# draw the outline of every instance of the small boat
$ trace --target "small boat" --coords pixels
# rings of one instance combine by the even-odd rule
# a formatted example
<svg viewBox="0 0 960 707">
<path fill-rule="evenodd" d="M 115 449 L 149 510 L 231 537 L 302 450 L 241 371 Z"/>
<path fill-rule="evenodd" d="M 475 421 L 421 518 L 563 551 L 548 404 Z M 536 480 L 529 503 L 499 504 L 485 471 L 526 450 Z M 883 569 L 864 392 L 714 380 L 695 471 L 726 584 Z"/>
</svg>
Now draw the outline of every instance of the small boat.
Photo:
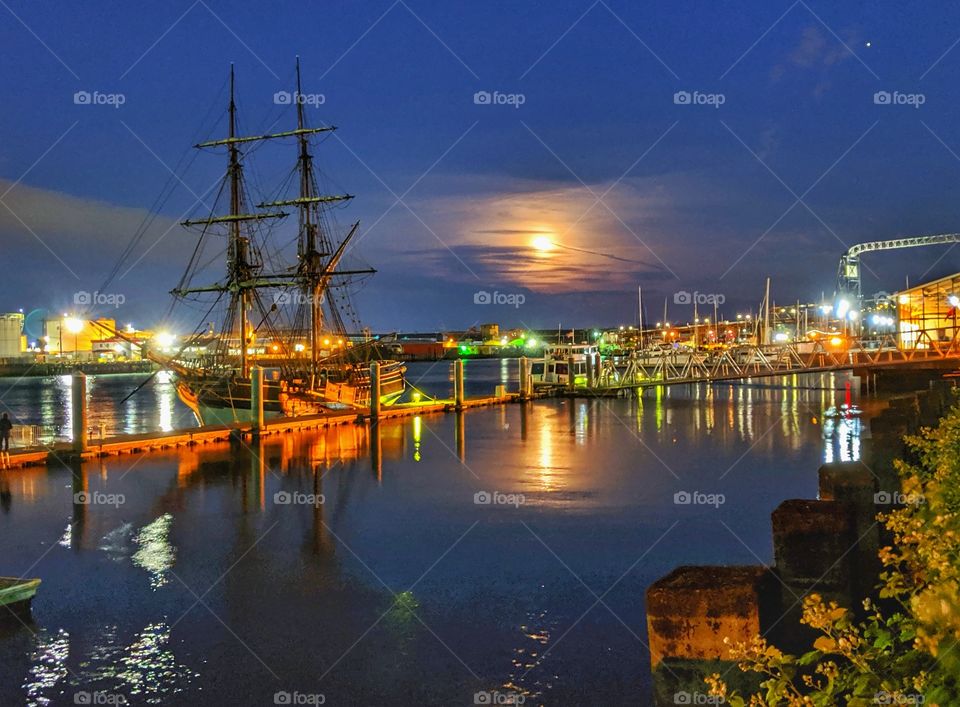
<svg viewBox="0 0 960 707">
<path fill-rule="evenodd" d="M 24 615 L 29 614 L 31 602 L 41 582 L 39 578 L 28 579 L 26 578 L 0 577 L 0 619 L 7 618 L 11 613 L 15 615 Z"/>
<path fill-rule="evenodd" d="M 586 383 L 588 360 L 593 360 L 593 356 L 600 351 L 596 345 L 565 344 L 545 347 L 543 359 L 533 359 L 531 370 L 531 378 L 534 386 L 549 386 L 568 385 L 570 377 L 569 364 L 572 358 L 574 379 L 582 383 Z"/>
</svg>

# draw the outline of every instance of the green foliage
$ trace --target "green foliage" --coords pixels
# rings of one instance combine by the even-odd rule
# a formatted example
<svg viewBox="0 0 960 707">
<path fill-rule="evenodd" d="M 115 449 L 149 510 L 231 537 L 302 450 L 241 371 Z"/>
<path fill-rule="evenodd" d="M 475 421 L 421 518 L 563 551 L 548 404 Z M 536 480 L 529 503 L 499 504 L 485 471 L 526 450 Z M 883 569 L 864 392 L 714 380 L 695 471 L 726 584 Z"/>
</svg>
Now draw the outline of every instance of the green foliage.
<svg viewBox="0 0 960 707">
<path fill-rule="evenodd" d="M 896 461 L 906 505 L 878 517 L 894 538 L 893 545 L 879 551 L 883 567 L 879 589 L 884 609 L 865 599 L 866 618 L 856 622 L 852 612 L 813 593 L 804 599 L 802 622 L 820 632 L 810 652 L 798 657 L 782 652 L 759 636 L 750 644 L 731 645 L 731 655 L 742 670 L 759 673 L 765 678 L 758 693 L 744 696 L 730 690 L 718 674 L 707 679 L 711 694 L 725 699 L 733 707 L 813 706 L 844 705 L 855 707 L 882 704 L 902 705 L 921 704 L 943 707 L 960 705 L 960 407 L 953 409 L 936 428 L 923 430 L 906 441 L 917 462 Z"/>
</svg>

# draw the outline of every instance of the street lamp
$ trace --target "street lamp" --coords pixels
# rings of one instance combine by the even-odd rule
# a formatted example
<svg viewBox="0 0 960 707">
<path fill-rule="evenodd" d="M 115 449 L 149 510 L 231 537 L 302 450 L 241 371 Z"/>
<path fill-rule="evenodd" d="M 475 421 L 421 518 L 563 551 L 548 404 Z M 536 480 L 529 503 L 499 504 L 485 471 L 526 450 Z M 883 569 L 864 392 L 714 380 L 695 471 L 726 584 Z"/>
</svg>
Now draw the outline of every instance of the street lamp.
<svg viewBox="0 0 960 707">
<path fill-rule="evenodd" d="M 84 329 L 84 322 L 74 317 L 66 317 L 63 321 L 63 326 L 65 326 L 69 332 L 74 334 L 74 358 L 76 358 L 78 353 L 78 334 Z M 61 344 L 61 355 L 62 353 L 62 342 Z"/>
</svg>

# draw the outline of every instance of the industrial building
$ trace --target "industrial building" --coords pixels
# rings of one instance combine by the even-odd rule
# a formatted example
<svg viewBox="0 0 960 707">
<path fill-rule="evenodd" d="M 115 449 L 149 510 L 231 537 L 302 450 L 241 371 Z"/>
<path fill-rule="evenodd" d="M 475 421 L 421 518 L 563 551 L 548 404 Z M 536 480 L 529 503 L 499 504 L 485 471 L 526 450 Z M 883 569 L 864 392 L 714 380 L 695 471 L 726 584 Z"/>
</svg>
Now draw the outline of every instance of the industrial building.
<svg viewBox="0 0 960 707">
<path fill-rule="evenodd" d="M 960 272 L 900 292 L 896 294 L 898 331 L 898 343 L 902 349 L 929 349 L 944 348 L 957 344 L 957 318 L 960 307 Z"/>
</svg>

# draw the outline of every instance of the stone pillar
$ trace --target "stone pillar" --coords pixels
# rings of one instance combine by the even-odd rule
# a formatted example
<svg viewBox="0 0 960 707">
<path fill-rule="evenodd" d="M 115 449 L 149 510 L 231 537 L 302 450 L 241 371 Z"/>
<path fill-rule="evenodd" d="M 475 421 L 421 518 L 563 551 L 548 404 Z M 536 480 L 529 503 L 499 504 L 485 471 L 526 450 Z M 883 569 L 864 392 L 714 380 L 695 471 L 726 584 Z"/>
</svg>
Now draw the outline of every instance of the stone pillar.
<svg viewBox="0 0 960 707">
<path fill-rule="evenodd" d="M 370 363 L 370 412 L 371 420 L 375 423 L 380 418 L 381 400 L 380 366 L 379 362 L 375 361 Z"/>
<path fill-rule="evenodd" d="M 785 500 L 772 513 L 774 551 L 776 571 L 789 591 L 784 592 L 784 609 L 789 611 L 788 621 L 794 617 L 798 620 L 801 607 L 797 599 L 812 590 L 829 599 L 835 599 L 843 605 L 853 606 L 854 546 L 856 542 L 854 513 L 847 504 L 837 501 Z"/>
<path fill-rule="evenodd" d="M 838 462 L 822 465 L 818 471 L 820 500 L 844 503 L 852 510 L 854 522 L 854 534 L 857 545 L 850 555 L 854 565 L 854 593 L 856 598 L 862 598 L 870 595 L 877 584 L 879 572 L 881 568 L 878 556 L 880 544 L 880 529 L 875 520 L 877 512 L 883 509 L 884 499 L 892 498 L 891 494 L 878 493 L 878 481 L 871 469 L 861 462 Z"/>
<path fill-rule="evenodd" d="M 650 586 L 646 596 L 648 636 L 652 667 L 656 667 L 666 657 L 702 660 L 729 660 L 729 647 L 723 639 L 748 642 L 764 632 L 764 619 L 773 619 L 779 601 L 777 580 L 766 566 L 681 566 Z"/>
<path fill-rule="evenodd" d="M 704 704 L 707 689 L 703 678 L 714 673 L 725 674 L 734 689 L 751 693 L 759 688 L 759 679 L 739 671 L 730 659 L 730 647 L 724 640 L 748 642 L 768 629 L 777 618 L 780 603 L 779 584 L 769 568 L 758 566 L 681 566 L 651 585 L 646 594 L 648 636 L 654 689 L 653 704 L 659 707 L 680 704 Z"/>
<path fill-rule="evenodd" d="M 86 375 L 80 371 L 75 371 L 72 376 L 72 417 L 73 451 L 80 454 L 86 453 L 88 447 L 87 418 L 87 384 Z"/>
<path fill-rule="evenodd" d="M 264 382 L 263 369 L 259 366 L 253 366 L 250 371 L 250 386 L 251 394 L 250 398 L 251 418 L 251 425 L 252 431 L 255 435 L 259 435 L 264 426 L 264 405 L 263 386 Z"/>
</svg>

